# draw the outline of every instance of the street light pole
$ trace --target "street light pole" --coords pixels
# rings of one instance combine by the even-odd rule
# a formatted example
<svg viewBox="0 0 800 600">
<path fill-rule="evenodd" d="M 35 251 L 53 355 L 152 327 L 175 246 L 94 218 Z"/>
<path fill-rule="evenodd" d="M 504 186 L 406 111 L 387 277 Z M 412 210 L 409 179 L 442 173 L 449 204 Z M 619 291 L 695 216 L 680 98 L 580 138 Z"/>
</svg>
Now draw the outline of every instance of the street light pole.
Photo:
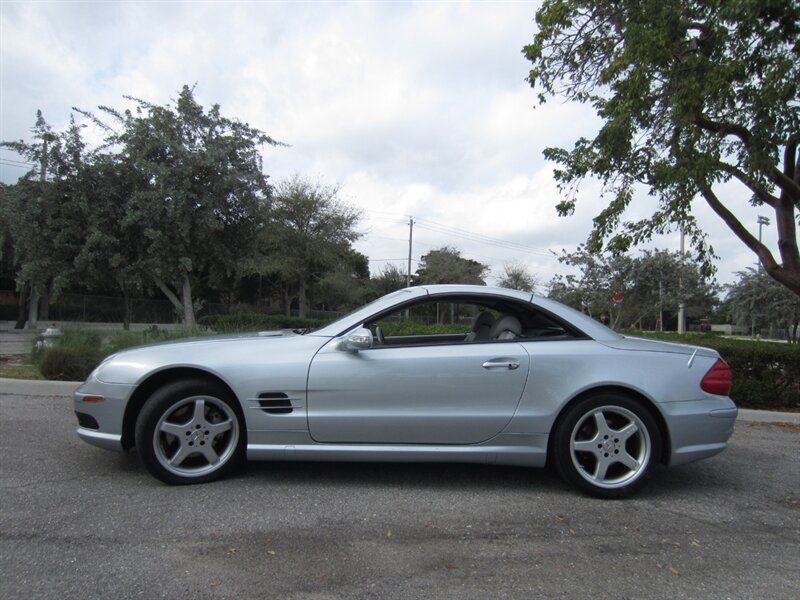
<svg viewBox="0 0 800 600">
<path fill-rule="evenodd" d="M 759 214 L 757 218 L 758 230 L 758 240 L 760 244 L 762 241 L 762 226 L 770 226 L 770 218 L 760 215 Z M 757 265 L 762 267 L 760 260 L 758 260 Z"/>
<path fill-rule="evenodd" d="M 413 227 L 414 221 L 412 217 L 409 217 L 409 247 L 408 252 L 407 275 L 407 287 L 411 287 L 412 250 L 413 232 Z"/>
</svg>

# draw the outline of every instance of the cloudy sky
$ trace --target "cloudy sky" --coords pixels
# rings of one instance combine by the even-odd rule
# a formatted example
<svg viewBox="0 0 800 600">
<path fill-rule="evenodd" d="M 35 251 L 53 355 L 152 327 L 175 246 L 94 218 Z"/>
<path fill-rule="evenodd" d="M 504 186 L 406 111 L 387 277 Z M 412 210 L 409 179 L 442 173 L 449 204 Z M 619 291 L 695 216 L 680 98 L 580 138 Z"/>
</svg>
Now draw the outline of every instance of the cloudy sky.
<svg viewBox="0 0 800 600">
<path fill-rule="evenodd" d="M 265 149 L 265 170 L 275 181 L 297 172 L 341 185 L 345 199 L 363 209 L 359 249 L 370 257 L 373 272 L 390 261 L 402 266 L 407 255 L 408 215 L 415 217 L 414 258 L 444 244 L 455 245 L 467 256 L 488 264 L 496 276 L 506 263 L 523 263 L 545 282 L 564 269 L 549 253 L 584 242 L 593 217 L 602 206 L 597 184 L 582 185 L 578 211 L 572 218 L 558 218 L 555 208 L 559 196 L 541 149 L 550 145 L 570 145 L 579 135 L 591 135 L 598 123 L 589 108 L 555 102 L 534 109 L 535 95 L 525 81 L 528 67 L 520 49 L 533 37 L 536 2 L 452 3 L 385 3 L 53 2 L 0 2 L 0 140 L 26 138 L 37 108 L 57 128 L 67 124 L 71 107 L 123 106 L 123 93 L 166 103 L 184 83 L 197 84 L 197 96 L 203 104 L 219 103 L 226 115 L 239 117 L 291 146 Z M 718 279 L 724 282 L 755 259 L 699 200 L 696 211 L 720 257 Z M 748 206 L 745 193 L 731 185 L 720 194 L 740 210 L 744 223 L 755 228 L 757 211 Z M 3 161 L 0 165 L 0 180 L 13 183 L 24 171 Z M 659 239 L 656 245 L 677 249 L 677 234 Z M 652 208 L 644 198 L 636 206 L 642 215 Z M 0 159 L 19 158 L 3 149 Z M 768 230 L 764 239 L 772 245 L 775 236 Z"/>
</svg>

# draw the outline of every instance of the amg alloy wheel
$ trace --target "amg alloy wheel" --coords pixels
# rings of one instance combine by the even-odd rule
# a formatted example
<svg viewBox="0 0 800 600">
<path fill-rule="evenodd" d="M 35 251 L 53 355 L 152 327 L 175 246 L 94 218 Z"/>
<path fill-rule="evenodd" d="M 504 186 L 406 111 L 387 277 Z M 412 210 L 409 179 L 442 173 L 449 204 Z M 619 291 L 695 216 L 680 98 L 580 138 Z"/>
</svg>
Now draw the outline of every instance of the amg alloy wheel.
<svg viewBox="0 0 800 600">
<path fill-rule="evenodd" d="M 661 453 L 661 440 L 658 428 L 650 412 L 639 403 L 627 397 L 604 394 L 582 400 L 568 410 L 558 425 L 552 450 L 555 465 L 563 478 L 577 487 L 593 495 L 608 498 L 618 498 L 630 495 L 644 482 Z"/>
<path fill-rule="evenodd" d="M 136 444 L 143 461 L 152 474 L 168 483 L 198 483 L 212 480 L 224 475 L 242 459 L 244 449 L 242 429 L 235 407 L 235 400 L 231 400 L 225 390 L 210 382 L 200 380 L 175 382 L 160 389 L 146 402 L 137 422 L 136 435 Z"/>
</svg>

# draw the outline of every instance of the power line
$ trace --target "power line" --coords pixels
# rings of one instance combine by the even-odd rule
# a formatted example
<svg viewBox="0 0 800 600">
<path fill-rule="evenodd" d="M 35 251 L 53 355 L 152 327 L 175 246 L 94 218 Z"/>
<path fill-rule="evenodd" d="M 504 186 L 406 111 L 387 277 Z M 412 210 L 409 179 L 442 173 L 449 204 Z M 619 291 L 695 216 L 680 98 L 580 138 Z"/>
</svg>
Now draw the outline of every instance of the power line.
<svg viewBox="0 0 800 600">
<path fill-rule="evenodd" d="M 556 258 L 553 253 L 546 249 L 538 248 L 523 243 L 497 238 L 458 227 L 447 225 L 432 220 L 417 217 L 414 222 L 420 227 L 438 233 L 446 234 L 475 242 L 529 253 L 550 258 Z M 380 211 L 368 208 L 365 212 L 379 214 L 365 217 L 369 220 L 388 222 L 404 225 L 408 222 L 400 222 L 384 215 L 400 217 L 399 213 L 393 213 L 386 211 Z"/>
<path fill-rule="evenodd" d="M 6 161 L 5 159 L 0 159 L 0 165 L 25 169 L 29 170 L 35 167 L 33 166 L 35 165 L 18 164 Z"/>
</svg>

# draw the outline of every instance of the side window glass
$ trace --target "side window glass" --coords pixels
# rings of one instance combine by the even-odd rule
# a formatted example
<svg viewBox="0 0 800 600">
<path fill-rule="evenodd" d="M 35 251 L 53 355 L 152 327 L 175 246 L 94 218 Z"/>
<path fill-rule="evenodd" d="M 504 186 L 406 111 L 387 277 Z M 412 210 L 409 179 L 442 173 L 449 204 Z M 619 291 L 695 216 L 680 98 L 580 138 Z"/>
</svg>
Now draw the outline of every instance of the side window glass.
<svg viewBox="0 0 800 600">
<path fill-rule="evenodd" d="M 378 344 L 393 345 L 452 343 L 474 341 L 472 334 L 473 323 L 479 313 L 489 311 L 483 307 L 475 304 L 447 300 L 443 301 L 421 303 L 385 316 L 369 325 Z"/>
</svg>

